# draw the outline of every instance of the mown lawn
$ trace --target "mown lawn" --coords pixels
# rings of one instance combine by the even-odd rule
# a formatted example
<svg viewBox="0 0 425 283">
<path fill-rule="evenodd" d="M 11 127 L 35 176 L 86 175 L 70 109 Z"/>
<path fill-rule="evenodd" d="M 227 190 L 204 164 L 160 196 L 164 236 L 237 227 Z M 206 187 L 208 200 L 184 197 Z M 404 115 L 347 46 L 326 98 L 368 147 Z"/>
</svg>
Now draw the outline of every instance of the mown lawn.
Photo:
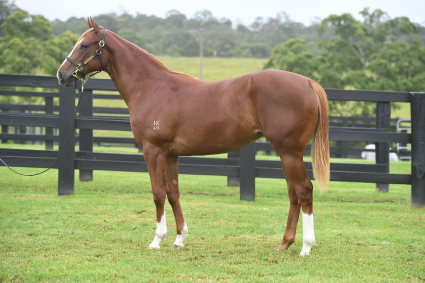
<svg viewBox="0 0 425 283">
<path fill-rule="evenodd" d="M 302 224 L 300 219 L 297 242 L 285 253 L 276 252 L 284 232 L 289 205 L 284 180 L 257 178 L 256 202 L 238 201 L 238 187 L 226 187 L 226 177 L 180 175 L 181 203 L 190 230 L 183 249 L 171 249 L 176 233 L 171 208 L 167 204 L 168 236 L 159 251 L 147 249 L 155 234 L 155 209 L 152 199 L 148 173 L 136 173 L 95 171 L 94 181 L 86 183 L 75 181 L 75 195 L 57 197 L 57 170 L 32 178 L 22 178 L 1 167 L 0 172 L 0 282 L 58 282 L 185 282 L 189 281 L 272 282 L 423 282 L 425 278 L 425 209 L 410 208 L 410 186 L 390 185 L 390 193 L 384 194 L 374 191 L 374 184 L 331 182 L 328 193 L 321 195 L 315 190 L 314 217 L 317 244 L 308 257 L 303 258 L 298 256 L 302 246 Z M 407 174 L 411 164 L 399 161 L 397 171 Z M 38 169 L 18 168 L 25 172 L 36 172 Z"/>
</svg>

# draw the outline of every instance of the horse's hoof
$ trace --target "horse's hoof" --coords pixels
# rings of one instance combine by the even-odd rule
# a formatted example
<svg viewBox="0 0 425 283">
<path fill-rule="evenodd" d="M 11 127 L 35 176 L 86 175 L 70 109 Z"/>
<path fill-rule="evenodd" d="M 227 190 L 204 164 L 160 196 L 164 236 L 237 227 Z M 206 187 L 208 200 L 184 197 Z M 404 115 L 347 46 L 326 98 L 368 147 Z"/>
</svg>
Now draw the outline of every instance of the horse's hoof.
<svg viewBox="0 0 425 283">
<path fill-rule="evenodd" d="M 287 248 L 282 248 L 281 246 L 276 250 L 279 252 L 285 251 Z"/>
<path fill-rule="evenodd" d="M 177 249 L 175 248 L 185 247 L 183 245 L 181 246 L 174 244 L 173 244 L 172 248 Z"/>
<path fill-rule="evenodd" d="M 300 257 L 309 256 L 310 254 L 311 249 L 312 251 L 312 247 L 303 247 L 300 253 Z"/>
<path fill-rule="evenodd" d="M 286 242 L 280 245 L 278 249 L 276 250 L 280 252 L 287 250 L 289 247 L 293 242 L 294 241 L 289 241 L 287 242 Z"/>
</svg>

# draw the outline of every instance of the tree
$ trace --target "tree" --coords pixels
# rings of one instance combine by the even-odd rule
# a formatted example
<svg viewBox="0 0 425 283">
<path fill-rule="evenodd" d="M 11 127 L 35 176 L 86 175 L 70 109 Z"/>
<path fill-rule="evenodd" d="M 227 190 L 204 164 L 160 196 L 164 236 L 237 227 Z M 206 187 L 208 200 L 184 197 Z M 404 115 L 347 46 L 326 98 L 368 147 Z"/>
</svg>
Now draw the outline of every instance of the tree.
<svg viewBox="0 0 425 283">
<path fill-rule="evenodd" d="M 379 90 L 423 90 L 425 73 L 425 57 L 421 41 L 418 36 L 412 36 L 417 27 L 407 18 L 403 17 L 392 19 L 380 9 L 371 12 L 367 8 L 359 13 L 363 16 L 363 21 L 358 21 L 351 14 L 332 15 L 322 21 L 318 27 L 319 34 L 331 31 L 333 36 L 318 43 L 318 55 L 314 57 L 305 41 L 300 38 L 287 40 L 285 43 L 277 45 L 273 50 L 272 55 L 264 68 L 271 68 L 271 67 L 298 73 L 314 79 L 327 88 Z M 362 102 L 339 102 L 331 101 L 330 106 L 331 113 L 349 116 L 355 115 L 370 116 L 374 111 L 374 104 Z M 410 38 L 414 44 L 410 45 L 403 41 Z"/>
<path fill-rule="evenodd" d="M 170 26 L 172 28 L 182 28 L 187 20 L 186 16 L 178 11 L 176 10 L 172 10 L 166 13 L 166 15 L 165 24 Z"/>
<path fill-rule="evenodd" d="M 0 0 L 0 27 L 7 18 L 8 16 L 12 14 L 15 9 L 17 8 L 13 1 L 11 2 L 10 2 L 7 0 Z M 4 36 L 4 32 L 3 29 L 0 28 L 0 36 Z"/>
<path fill-rule="evenodd" d="M 129 41 L 142 48 L 146 47 L 145 46 L 145 39 L 134 31 L 135 30 L 127 29 L 120 29 L 117 34 L 124 39 L 125 39 Z"/>
<path fill-rule="evenodd" d="M 66 31 L 59 36 L 51 39 L 47 41 L 43 42 L 43 63 L 42 67 L 45 72 L 50 75 L 56 75 L 58 67 L 68 55 L 70 50 L 72 50 L 74 46 L 79 38 L 79 35 L 74 34 L 68 31 Z"/>
<path fill-rule="evenodd" d="M 419 37 L 415 36 L 413 45 L 410 45 L 404 42 L 387 42 L 383 51 L 379 54 L 369 63 L 368 68 L 374 75 L 375 81 L 372 89 L 381 90 L 408 91 L 425 91 L 425 47 L 422 46 L 422 42 Z"/>
<path fill-rule="evenodd" d="M 25 38 L 27 39 L 22 40 L 18 37 L 15 37 L 0 46 L 3 51 L 2 54 L 2 61 L 3 67 L 7 73 L 23 74 L 34 75 L 36 74 L 37 69 L 41 68 L 43 62 L 42 59 L 42 54 L 43 52 L 41 43 L 33 37 Z"/>
<path fill-rule="evenodd" d="M 4 40 L 0 43 L 0 67 L 7 73 L 25 74 L 34 75 L 40 71 L 51 75 L 55 75 L 58 67 L 73 47 L 79 36 L 71 33 L 69 31 L 62 34 L 56 38 L 53 33 L 53 25 L 46 19 L 42 16 L 32 15 L 25 11 L 17 9 L 3 23 L 1 27 L 5 34 Z"/>
<path fill-rule="evenodd" d="M 309 51 L 306 43 L 304 39 L 298 38 L 293 38 L 295 39 L 290 39 L 283 43 L 278 45 L 273 49 L 272 54 L 268 62 L 264 65 L 264 69 L 271 68 L 275 68 L 292 72 L 300 74 L 307 77 L 314 78 L 316 77 L 315 72 L 317 69 L 317 64 L 312 55 Z"/>
<path fill-rule="evenodd" d="M 4 72 L 22 74 L 35 74 L 38 69 L 42 69 L 44 55 L 42 41 L 53 39 L 53 27 L 49 21 L 42 16 L 31 15 L 25 11 L 17 9 L 3 23 L 1 27 L 5 34 L 5 40 L 0 43 L 0 66 L 6 71 Z"/>
<path fill-rule="evenodd" d="M 209 19 L 213 17 L 213 14 L 208 10 L 203 10 L 195 13 L 194 18 L 196 20 L 202 24 L 206 22 Z"/>
<path fill-rule="evenodd" d="M 396 36 L 410 34 L 414 32 L 416 27 L 408 18 L 402 17 L 391 19 L 386 13 L 379 9 L 369 13 L 369 8 L 366 8 L 359 13 L 363 16 L 363 21 L 357 21 L 352 15 L 347 13 L 340 15 L 332 15 L 322 21 L 318 28 L 319 34 L 322 34 L 328 28 L 333 30 L 335 37 L 342 42 L 337 45 L 349 55 L 353 56 L 359 60 L 363 77 L 367 77 L 366 66 L 373 58 L 377 54 L 383 49 L 385 43 L 389 40 L 395 40 Z"/>
<path fill-rule="evenodd" d="M 18 37 L 23 40 L 30 37 L 36 38 L 37 40 L 44 41 L 50 39 L 54 37 L 52 24 L 47 19 L 42 16 L 38 15 L 31 15 L 27 12 L 19 9 L 14 11 L 12 15 L 11 15 L 5 20 L 1 26 L 5 33 L 5 38 L 6 40 L 10 39 L 14 37 Z"/>
</svg>

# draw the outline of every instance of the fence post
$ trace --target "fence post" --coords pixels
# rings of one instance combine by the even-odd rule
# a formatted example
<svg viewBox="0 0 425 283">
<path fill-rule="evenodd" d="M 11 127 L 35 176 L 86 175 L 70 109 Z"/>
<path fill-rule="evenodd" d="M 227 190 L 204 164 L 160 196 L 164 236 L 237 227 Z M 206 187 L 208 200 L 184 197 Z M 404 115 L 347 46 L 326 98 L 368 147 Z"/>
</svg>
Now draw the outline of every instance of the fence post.
<svg viewBox="0 0 425 283">
<path fill-rule="evenodd" d="M 27 132 L 27 127 L 25 126 L 20 126 L 18 127 L 19 129 L 18 133 L 21 134 L 26 134 Z M 20 104 L 19 108 L 19 112 L 24 113 L 26 113 L 26 105 L 22 104 Z M 22 139 L 17 142 L 20 144 L 24 144 L 27 142 L 23 139 Z"/>
<path fill-rule="evenodd" d="M 45 97 L 45 114 L 53 114 L 54 110 L 54 108 L 53 97 Z M 45 143 L 45 149 L 48 150 L 53 150 L 54 148 L 54 141 L 52 140 L 46 140 Z M 48 136 L 53 136 L 53 128 L 51 127 L 46 127 L 45 130 L 45 135 Z"/>
<path fill-rule="evenodd" d="M 255 176 L 256 170 L 255 165 L 256 145 L 255 141 L 249 145 L 245 147 L 240 150 L 240 200 L 255 201 Z"/>
<path fill-rule="evenodd" d="M 230 187 L 235 186 L 239 187 L 240 185 L 240 177 L 234 177 L 228 176 L 227 179 L 227 186 Z M 229 152 L 228 154 L 228 158 L 240 158 L 240 150 L 236 150 L 238 151 Z"/>
<path fill-rule="evenodd" d="M 75 87 L 62 88 L 62 86 L 59 90 L 60 103 L 59 108 L 59 148 L 63 150 L 58 161 L 58 195 L 67 195 L 74 194 L 74 170 L 75 148 L 75 129 L 72 129 L 69 133 L 68 141 L 65 143 L 69 130 L 73 122 L 75 111 Z"/>
<path fill-rule="evenodd" d="M 391 113 L 391 102 L 377 102 L 376 111 L 376 127 L 380 129 L 384 129 L 389 132 L 390 131 Z M 389 173 L 389 142 L 381 142 L 379 143 L 375 143 L 375 148 L 376 164 L 386 164 L 385 173 Z M 389 184 L 383 183 L 376 183 L 376 190 L 383 192 L 389 192 Z"/>
<path fill-rule="evenodd" d="M 2 133 L 7 134 L 8 132 L 8 125 L 2 125 Z M 8 142 L 8 140 L 6 139 L 2 139 L 2 143 L 4 144 Z M 8 110 L 2 109 L 2 112 L 8 112 Z"/>
<path fill-rule="evenodd" d="M 86 90 L 81 98 L 79 109 L 79 115 L 84 116 L 93 116 L 93 90 Z M 79 150 L 84 151 L 93 152 L 93 129 L 79 129 Z M 93 170 L 79 170 L 79 181 L 93 181 Z"/>
<path fill-rule="evenodd" d="M 425 141 L 425 93 L 411 93 L 410 97 L 411 117 L 411 152 L 412 156 L 411 163 L 411 205 L 419 207 L 425 207 Z"/>
<path fill-rule="evenodd" d="M 341 158 L 348 158 L 348 141 L 342 141 L 340 142 L 341 150 Z M 349 126 L 349 117 L 347 116 L 343 116 L 342 119 L 342 126 L 346 128 L 350 127 Z"/>
</svg>

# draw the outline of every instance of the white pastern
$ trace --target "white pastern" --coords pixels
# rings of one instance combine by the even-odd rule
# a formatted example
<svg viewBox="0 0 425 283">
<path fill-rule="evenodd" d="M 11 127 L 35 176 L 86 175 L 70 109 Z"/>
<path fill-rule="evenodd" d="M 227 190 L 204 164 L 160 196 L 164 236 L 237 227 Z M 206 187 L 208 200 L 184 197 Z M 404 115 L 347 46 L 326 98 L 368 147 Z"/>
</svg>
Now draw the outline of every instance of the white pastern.
<svg viewBox="0 0 425 283">
<path fill-rule="evenodd" d="M 188 228 L 186 222 L 184 223 L 184 227 L 180 235 L 177 235 L 176 239 L 173 245 L 173 247 L 184 247 L 183 242 L 186 237 L 188 234 Z"/>
<path fill-rule="evenodd" d="M 309 255 L 310 252 L 313 245 L 314 246 L 315 245 L 314 224 L 313 218 L 313 214 L 310 215 L 306 213 L 302 212 L 303 230 L 303 246 L 299 256 L 302 256 Z"/>
<path fill-rule="evenodd" d="M 153 241 L 149 246 L 149 248 L 160 248 L 160 245 L 163 240 L 167 237 L 167 229 L 165 211 L 165 207 L 164 209 L 164 213 L 162 217 L 161 216 L 161 221 L 157 223 L 157 225 L 155 237 Z"/>
</svg>

